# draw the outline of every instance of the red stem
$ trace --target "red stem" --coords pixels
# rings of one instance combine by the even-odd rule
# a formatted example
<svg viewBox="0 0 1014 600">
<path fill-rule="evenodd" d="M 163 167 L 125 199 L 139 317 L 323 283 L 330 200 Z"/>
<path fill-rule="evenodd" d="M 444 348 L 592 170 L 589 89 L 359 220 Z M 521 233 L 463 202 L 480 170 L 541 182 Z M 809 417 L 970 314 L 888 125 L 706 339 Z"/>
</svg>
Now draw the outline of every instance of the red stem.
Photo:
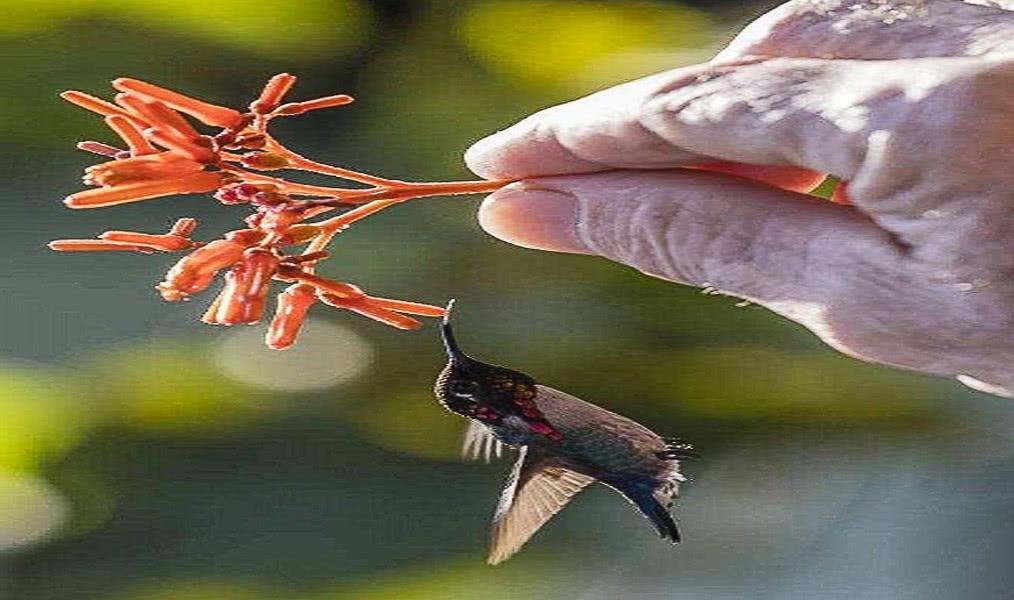
<svg viewBox="0 0 1014 600">
<path fill-rule="evenodd" d="M 293 168 L 329 175 L 353 181 L 384 187 L 402 183 L 402 182 L 326 164 L 317 162 L 303 156 L 289 149 L 277 141 L 265 131 L 265 140 L 267 149 L 285 158 Z"/>
</svg>

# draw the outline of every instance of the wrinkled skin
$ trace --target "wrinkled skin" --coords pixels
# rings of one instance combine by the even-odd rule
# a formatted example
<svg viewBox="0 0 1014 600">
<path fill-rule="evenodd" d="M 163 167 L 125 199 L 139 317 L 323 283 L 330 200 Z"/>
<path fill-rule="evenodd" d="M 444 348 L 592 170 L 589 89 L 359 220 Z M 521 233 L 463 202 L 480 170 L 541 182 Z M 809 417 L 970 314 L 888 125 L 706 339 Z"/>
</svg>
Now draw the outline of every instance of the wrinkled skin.
<svg viewBox="0 0 1014 600">
<path fill-rule="evenodd" d="M 714 61 L 638 79 L 536 114 L 475 144 L 465 155 L 470 168 L 482 177 L 525 179 L 488 197 L 480 210 L 480 222 L 491 234 L 524 247 L 600 255 L 655 276 L 747 298 L 806 326 L 832 347 L 860 359 L 958 378 L 970 386 L 999 395 L 1014 396 L 1014 28 L 1014 1 L 968 3 L 955 0 L 862 1 L 798 0 L 783 5 L 750 24 Z M 847 181 L 850 207 L 801 195 L 819 181 L 825 172 Z M 673 167 L 718 162 L 708 172 Z"/>
</svg>

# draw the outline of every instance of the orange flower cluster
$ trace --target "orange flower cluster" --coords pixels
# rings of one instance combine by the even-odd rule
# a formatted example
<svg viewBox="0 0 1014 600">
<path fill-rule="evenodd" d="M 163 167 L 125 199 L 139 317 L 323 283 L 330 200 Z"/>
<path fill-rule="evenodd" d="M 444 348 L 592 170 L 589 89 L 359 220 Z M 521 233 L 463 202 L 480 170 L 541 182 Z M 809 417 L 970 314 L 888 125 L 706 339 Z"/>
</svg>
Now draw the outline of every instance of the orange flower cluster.
<svg viewBox="0 0 1014 600">
<path fill-rule="evenodd" d="M 270 348 L 285 349 L 293 344 L 311 306 L 318 303 L 349 310 L 400 329 L 415 329 L 422 324 L 409 315 L 440 317 L 445 311 L 438 306 L 371 296 L 352 284 L 325 279 L 314 272 L 317 264 L 327 257 L 326 248 L 334 236 L 351 224 L 388 207 L 417 197 L 491 192 L 509 182 L 501 181 L 414 183 L 392 180 L 310 160 L 286 148 L 267 131 L 271 120 L 351 103 L 351 96 L 337 95 L 300 102 L 282 102 L 297 78 L 283 73 L 272 78 L 246 111 L 215 105 L 139 80 L 122 78 L 112 81 L 118 93 L 112 103 L 78 91 L 63 92 L 63 99 L 101 115 L 126 148 L 120 148 L 94 141 L 80 142 L 78 148 L 112 159 L 85 169 L 84 183 L 96 187 L 67 196 L 64 204 L 73 209 L 100 208 L 178 194 L 211 193 L 219 203 L 246 206 L 253 212 L 244 219 L 245 227 L 225 233 L 222 238 L 204 244 L 190 239 L 198 224 L 194 218 L 179 219 L 165 235 L 109 230 L 95 239 L 53 240 L 48 247 L 60 251 L 129 251 L 145 253 L 191 251 L 172 267 L 157 288 L 164 300 L 177 303 L 207 289 L 222 274 L 223 287 L 201 320 L 214 325 L 252 324 L 262 320 L 273 280 L 290 284 L 277 298 L 274 316 L 265 339 Z M 263 173 L 285 169 L 309 171 L 367 185 L 355 188 L 307 185 Z M 321 214 L 352 205 L 358 206 L 330 218 L 310 222 Z M 212 133 L 201 133 L 193 121 L 216 130 Z"/>
</svg>

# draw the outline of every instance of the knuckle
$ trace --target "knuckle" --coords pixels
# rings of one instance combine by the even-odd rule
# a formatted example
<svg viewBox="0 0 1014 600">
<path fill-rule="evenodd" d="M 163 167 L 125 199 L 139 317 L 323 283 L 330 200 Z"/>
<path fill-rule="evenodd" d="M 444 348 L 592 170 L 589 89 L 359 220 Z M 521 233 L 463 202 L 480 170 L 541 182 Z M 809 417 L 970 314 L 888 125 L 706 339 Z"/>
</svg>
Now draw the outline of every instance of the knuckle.
<svg viewBox="0 0 1014 600">
<path fill-rule="evenodd" d="M 706 156 L 721 156 L 730 160 L 768 164 L 771 159 L 781 162 L 798 147 L 797 134 L 805 114 L 797 100 L 819 85 L 825 75 L 822 61 L 770 58 L 707 66 L 684 74 L 647 96 L 639 111 L 640 124 L 671 143 Z M 758 140 L 758 130 L 764 130 L 765 141 Z M 792 155 L 788 162 L 798 161 L 800 157 Z"/>
<path fill-rule="evenodd" d="M 1006 92 L 1014 87 L 1014 59 L 956 59 L 927 59 L 929 63 L 906 61 L 898 65 L 923 69 L 908 74 L 901 87 L 902 93 L 883 98 L 874 108 L 873 124 L 860 163 L 849 189 L 858 202 L 878 215 L 879 224 L 893 231 L 927 261 L 938 264 L 968 260 L 968 249 L 978 247 L 977 257 L 967 263 L 980 268 L 1010 246 L 1006 241 L 1014 220 L 1010 212 L 1014 182 L 1014 170 L 989 167 L 996 157 L 1004 156 L 1014 144 L 1014 97 Z"/>
<path fill-rule="evenodd" d="M 807 262 L 813 259 L 808 249 L 818 231 L 798 222 L 797 205 L 777 202 L 745 202 L 736 197 L 737 185 L 719 175 L 686 172 L 647 177 L 635 174 L 621 176 L 612 182 L 621 193 L 599 202 L 584 204 L 578 230 L 586 245 L 597 253 L 653 276 L 689 284 L 739 292 L 746 289 L 755 294 L 776 295 L 778 286 L 795 286 Z M 757 192 L 752 185 L 746 192 Z"/>
</svg>

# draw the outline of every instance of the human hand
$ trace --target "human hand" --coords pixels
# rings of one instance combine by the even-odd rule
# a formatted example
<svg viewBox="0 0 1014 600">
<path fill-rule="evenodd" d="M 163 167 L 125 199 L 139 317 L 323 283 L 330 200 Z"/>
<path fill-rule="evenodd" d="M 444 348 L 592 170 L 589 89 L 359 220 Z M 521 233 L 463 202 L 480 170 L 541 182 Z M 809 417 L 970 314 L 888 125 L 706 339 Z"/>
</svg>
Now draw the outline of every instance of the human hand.
<svg viewBox="0 0 1014 600">
<path fill-rule="evenodd" d="M 1014 398 L 1014 172 L 1010 157 L 1014 142 L 1014 1 L 970 3 L 954 0 L 862 1 L 795 0 L 756 20 L 711 62 L 657 74 L 542 111 L 473 145 L 465 155 L 469 167 L 481 177 L 524 179 L 489 196 L 480 208 L 479 221 L 490 234 L 522 246 L 553 251 L 600 255 L 658 277 L 746 298 L 806 326 L 832 347 L 854 357 L 924 372 L 955 376 L 974 388 Z M 826 172 L 847 182 L 848 206 L 805 195 Z"/>
</svg>

